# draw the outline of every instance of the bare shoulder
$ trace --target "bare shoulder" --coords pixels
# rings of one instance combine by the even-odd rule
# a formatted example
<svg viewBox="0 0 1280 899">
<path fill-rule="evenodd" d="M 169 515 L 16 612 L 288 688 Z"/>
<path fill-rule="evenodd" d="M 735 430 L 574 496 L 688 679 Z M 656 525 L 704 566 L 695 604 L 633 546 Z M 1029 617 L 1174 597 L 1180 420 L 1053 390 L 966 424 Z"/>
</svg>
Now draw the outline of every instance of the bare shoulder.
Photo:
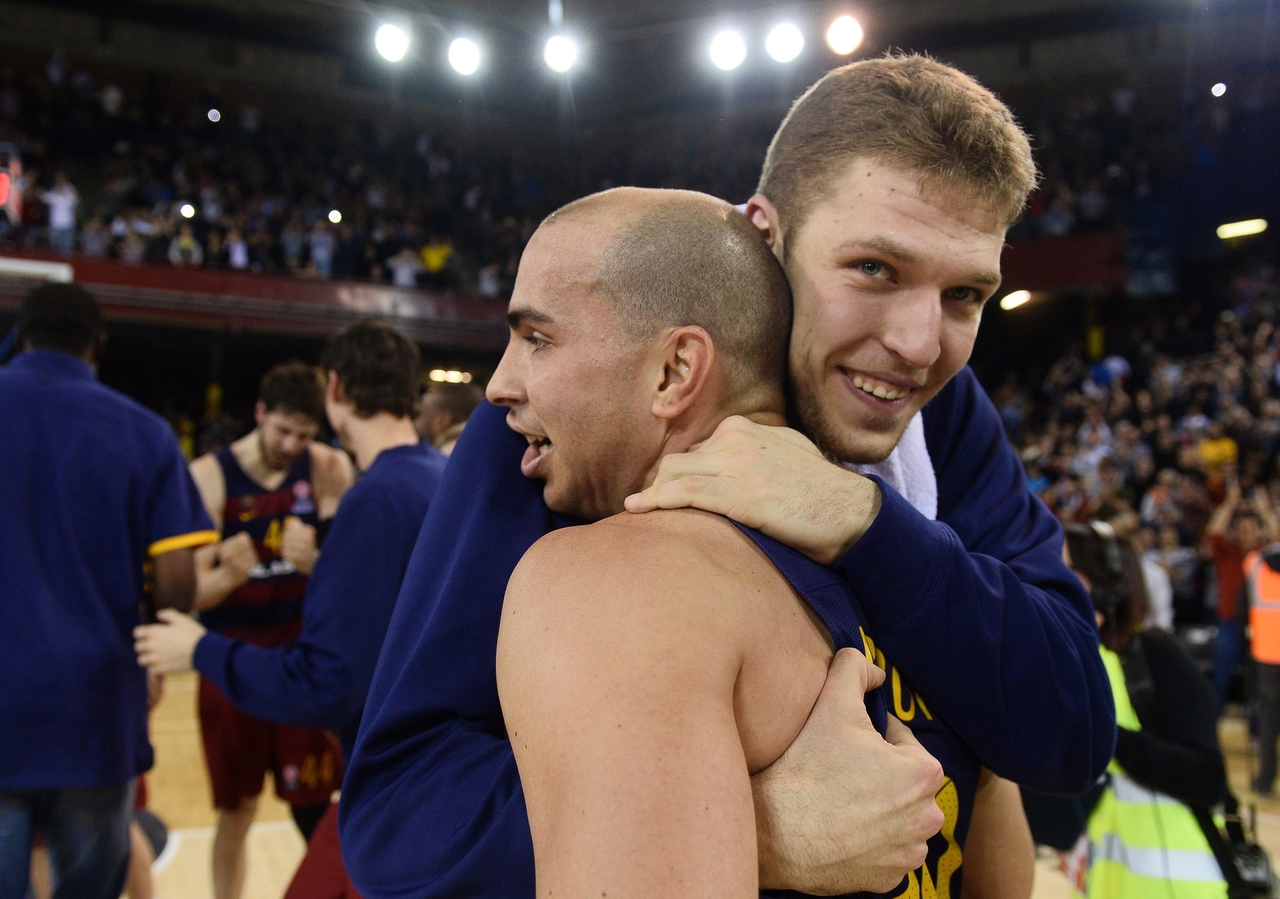
<svg viewBox="0 0 1280 899">
<path fill-rule="evenodd" d="M 349 456 L 344 452 L 321 443 L 313 442 L 309 449 L 311 456 L 312 476 L 319 498 L 338 499 L 354 481 L 354 469 Z"/>
<path fill-rule="evenodd" d="M 189 463 L 189 470 L 208 512 L 214 519 L 215 523 L 220 525 L 222 506 L 225 500 L 225 483 L 221 467 L 214 453 L 208 453 L 198 457 Z"/>
</svg>

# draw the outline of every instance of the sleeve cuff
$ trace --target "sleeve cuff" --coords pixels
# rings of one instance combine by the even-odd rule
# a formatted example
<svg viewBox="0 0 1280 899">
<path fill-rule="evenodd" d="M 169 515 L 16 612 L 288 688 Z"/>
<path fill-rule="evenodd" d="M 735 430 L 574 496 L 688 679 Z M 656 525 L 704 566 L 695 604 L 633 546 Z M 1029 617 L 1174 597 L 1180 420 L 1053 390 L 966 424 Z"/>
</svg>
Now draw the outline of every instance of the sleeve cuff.
<svg viewBox="0 0 1280 899">
<path fill-rule="evenodd" d="M 148 554 L 151 558 L 176 550 L 216 543 L 219 539 L 219 532 L 215 530 L 202 530 L 162 539 L 151 544 L 148 548 Z"/>
<path fill-rule="evenodd" d="M 235 642 L 220 634 L 207 631 L 196 645 L 192 660 L 192 667 L 204 678 L 210 681 L 226 694 L 227 691 L 227 660 Z"/>
<path fill-rule="evenodd" d="M 879 476 L 868 475 L 881 489 L 881 507 L 876 519 L 850 551 L 837 562 L 836 568 L 857 595 L 872 625 L 885 634 L 911 625 L 929 605 L 952 562 L 952 553 L 960 546 L 959 539 L 946 525 L 927 519 Z"/>
</svg>

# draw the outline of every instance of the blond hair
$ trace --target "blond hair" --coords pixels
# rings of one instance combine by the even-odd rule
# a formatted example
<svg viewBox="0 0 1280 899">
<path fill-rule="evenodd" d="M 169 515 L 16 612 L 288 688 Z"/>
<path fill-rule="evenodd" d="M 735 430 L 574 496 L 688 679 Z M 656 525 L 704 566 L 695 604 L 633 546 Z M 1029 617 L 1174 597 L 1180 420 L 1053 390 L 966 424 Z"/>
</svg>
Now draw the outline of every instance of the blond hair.
<svg viewBox="0 0 1280 899">
<path fill-rule="evenodd" d="M 1028 138 L 1006 106 L 995 95 L 963 72 L 924 56 L 899 54 L 855 62 L 830 71 L 796 100 L 770 143 L 758 188 L 779 211 L 784 228 L 797 229 L 830 180 L 860 157 L 920 174 L 925 182 L 981 201 L 1007 226 L 1017 219 L 1038 179 Z"/>
</svg>

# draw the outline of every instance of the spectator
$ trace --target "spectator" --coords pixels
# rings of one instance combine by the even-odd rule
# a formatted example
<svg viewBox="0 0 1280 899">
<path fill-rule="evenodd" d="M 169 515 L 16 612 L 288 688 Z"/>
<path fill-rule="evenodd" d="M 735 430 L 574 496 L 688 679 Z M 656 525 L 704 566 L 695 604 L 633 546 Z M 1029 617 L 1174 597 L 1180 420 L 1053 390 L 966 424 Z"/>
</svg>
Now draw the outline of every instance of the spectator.
<svg viewBox="0 0 1280 899">
<path fill-rule="evenodd" d="M 422 394 L 415 423 L 419 436 L 448 456 L 459 438 L 466 422 L 484 396 L 483 390 L 475 384 L 434 384 Z"/>
<path fill-rule="evenodd" d="M 176 267 L 200 267 L 204 261 L 204 252 L 200 242 L 196 239 L 192 225 L 183 223 L 178 234 L 173 237 L 169 244 L 168 251 L 168 261 Z"/>
<path fill-rule="evenodd" d="M 100 217 L 94 216 L 85 226 L 80 235 L 80 252 L 84 255 L 91 258 L 102 259 L 107 257 L 110 249 L 111 241 L 111 236 Z"/>
<path fill-rule="evenodd" d="M 80 199 L 75 187 L 69 182 L 65 173 L 61 171 L 56 173 L 52 189 L 42 192 L 40 199 L 48 206 L 49 241 L 52 251 L 62 255 L 69 255 L 75 251 L 76 223 L 76 214 Z"/>
<path fill-rule="evenodd" d="M 309 241 L 310 257 L 309 268 L 317 277 L 328 278 L 332 273 L 334 255 L 337 243 L 336 237 L 324 221 L 317 219 L 310 234 Z"/>
<path fill-rule="evenodd" d="M 195 587 L 193 547 L 217 540 L 173 433 L 164 420 L 95 380 L 94 367 L 104 345 L 101 313 L 95 299 L 77 285 L 51 284 L 31 290 L 22 305 L 19 321 L 21 355 L 0 372 L 0 418 L 12 425 L 0 430 L 0 506 L 22 519 L 0 532 L 0 728 L 0 892 L 9 897 L 26 895 L 34 832 L 44 835 L 59 895 L 96 899 L 117 899 L 123 889 L 129 858 L 135 778 L 153 764 L 147 733 L 147 681 L 132 654 L 132 629 L 140 623 L 139 607 L 190 609 Z M 146 567 L 152 568 L 148 593 Z"/>
<path fill-rule="evenodd" d="M 416 287 L 418 276 L 426 270 L 418 254 L 408 247 L 404 247 L 385 261 L 385 268 L 391 272 L 393 284 L 399 287 Z"/>
<path fill-rule="evenodd" d="M 250 266 L 250 259 L 248 246 L 239 228 L 230 228 L 227 233 L 224 244 L 224 249 L 227 265 L 230 269 L 237 271 L 246 271 Z"/>
</svg>

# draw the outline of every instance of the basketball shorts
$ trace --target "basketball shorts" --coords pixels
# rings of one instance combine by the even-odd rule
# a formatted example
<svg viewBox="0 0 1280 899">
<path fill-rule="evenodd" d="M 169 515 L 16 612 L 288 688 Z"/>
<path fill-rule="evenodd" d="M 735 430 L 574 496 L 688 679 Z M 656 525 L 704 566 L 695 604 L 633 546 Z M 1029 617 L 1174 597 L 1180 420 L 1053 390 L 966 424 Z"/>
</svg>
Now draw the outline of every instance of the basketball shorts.
<svg viewBox="0 0 1280 899">
<path fill-rule="evenodd" d="M 216 809 L 235 810 L 246 800 L 260 795 L 266 771 L 272 771 L 277 795 L 295 808 L 326 804 L 343 779 L 341 750 L 336 740 L 324 730 L 271 723 L 250 715 L 235 707 L 214 684 L 201 678 L 198 696 L 198 709 L 206 761 Z"/>
<path fill-rule="evenodd" d="M 338 807 L 335 802 L 329 808 L 314 832 L 308 845 L 307 851 L 283 899 L 362 899 L 346 873 L 340 850 L 337 816 Z"/>
</svg>

